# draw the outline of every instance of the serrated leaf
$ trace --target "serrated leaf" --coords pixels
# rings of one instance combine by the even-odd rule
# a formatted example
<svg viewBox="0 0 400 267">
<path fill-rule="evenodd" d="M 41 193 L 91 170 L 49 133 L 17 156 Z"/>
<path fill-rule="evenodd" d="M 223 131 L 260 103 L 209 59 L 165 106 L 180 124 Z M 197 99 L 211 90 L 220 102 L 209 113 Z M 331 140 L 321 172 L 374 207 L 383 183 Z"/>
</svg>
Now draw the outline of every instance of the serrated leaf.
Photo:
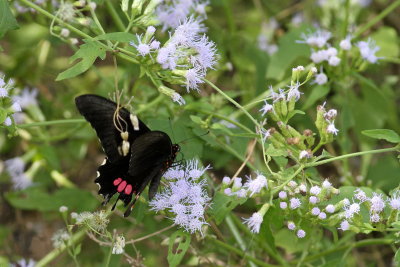
<svg viewBox="0 0 400 267">
<path fill-rule="evenodd" d="M 169 240 L 169 246 L 167 259 L 170 267 L 174 267 L 179 265 L 188 249 L 190 245 L 191 239 L 191 237 L 189 233 L 185 232 L 182 230 L 178 230 L 172 234 Z M 177 247 L 176 245 L 177 242 Z"/>
<path fill-rule="evenodd" d="M 217 192 L 214 198 L 210 209 L 209 210 L 210 215 L 214 217 L 216 223 L 219 224 L 223 221 L 227 214 L 237 206 L 237 205 L 242 204 L 246 201 L 246 198 L 238 198 L 234 196 L 228 196 L 221 192 Z"/>
<path fill-rule="evenodd" d="M 67 79 L 74 77 L 88 70 L 99 56 L 103 61 L 106 55 L 106 51 L 104 47 L 102 47 L 99 43 L 91 41 L 85 40 L 86 43 L 81 45 L 79 49 L 70 59 L 71 63 L 72 62 L 78 59 L 83 59 L 77 63 L 73 66 L 61 73 L 57 76 L 56 81 Z"/>
<path fill-rule="evenodd" d="M 371 130 L 366 130 L 362 131 L 362 134 L 372 138 L 379 139 L 383 139 L 389 142 L 394 143 L 399 143 L 400 141 L 400 137 L 395 131 L 388 129 L 375 129 Z"/>
<path fill-rule="evenodd" d="M 0 0 L 0 39 L 4 36 L 6 32 L 10 30 L 14 30 L 19 28 L 19 26 L 11 11 L 7 0 Z"/>
<path fill-rule="evenodd" d="M 137 37 L 133 34 L 126 32 L 112 32 L 114 33 L 109 33 L 97 36 L 95 39 L 98 40 L 107 40 L 121 42 L 128 42 L 132 41 L 137 40 Z"/>
</svg>

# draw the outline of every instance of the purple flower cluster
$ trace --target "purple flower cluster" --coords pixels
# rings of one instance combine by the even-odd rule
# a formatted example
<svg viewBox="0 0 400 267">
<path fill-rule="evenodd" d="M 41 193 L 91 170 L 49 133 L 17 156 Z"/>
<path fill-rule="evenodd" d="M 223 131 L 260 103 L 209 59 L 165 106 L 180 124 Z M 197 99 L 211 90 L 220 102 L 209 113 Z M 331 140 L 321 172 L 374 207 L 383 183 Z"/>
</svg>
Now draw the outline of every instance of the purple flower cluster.
<svg viewBox="0 0 400 267">
<path fill-rule="evenodd" d="M 164 0 L 156 9 L 156 16 L 162 26 L 162 31 L 165 31 L 169 29 L 174 29 L 178 27 L 182 21 L 189 17 L 193 16 L 201 20 L 206 18 L 206 7 L 210 2 L 206 0 L 176 0 L 168 1 Z"/>
<path fill-rule="evenodd" d="M 268 188 L 268 183 L 267 178 L 263 175 L 258 172 L 255 179 L 249 176 L 246 182 L 242 185 L 242 178 L 238 177 L 231 178 L 227 177 L 227 176 L 223 178 L 222 184 L 222 189 L 225 195 L 239 197 L 237 198 L 253 197 L 253 195 L 261 193 L 262 190 Z"/>
<path fill-rule="evenodd" d="M 13 185 L 14 189 L 19 190 L 24 189 L 32 185 L 32 180 L 26 175 L 24 171 L 25 167 L 25 162 L 19 157 L 14 157 L 16 158 L 12 158 L 5 161 L 5 167 L 7 171 L 11 178 Z"/>
<path fill-rule="evenodd" d="M 214 42 L 210 41 L 204 33 L 205 29 L 203 25 L 192 17 L 187 19 L 177 27 L 171 35 L 170 39 L 160 48 L 160 42 L 152 37 L 155 31 L 154 27 L 150 26 L 143 37 L 139 34 L 137 43 L 131 42 L 130 44 L 135 47 L 139 55 L 143 57 L 148 56 L 152 58 L 152 53 L 156 54 L 155 61 L 165 70 L 169 70 L 174 75 L 185 80 L 177 82 L 185 85 L 188 92 L 190 89 L 199 90 L 198 84 L 202 83 L 208 69 L 212 69 L 216 63 L 216 50 Z"/>
<path fill-rule="evenodd" d="M 173 216 L 172 220 L 178 225 L 191 233 L 202 230 L 202 226 L 206 224 L 204 217 L 205 209 L 209 204 L 210 199 L 205 188 L 206 184 L 206 180 L 200 178 L 209 167 L 199 168 L 197 160 L 192 160 L 185 167 L 179 166 L 169 169 L 164 176 L 169 181 L 169 186 L 164 188 L 163 192 L 157 194 L 150 203 L 152 210 L 159 211 L 164 210 Z"/>
</svg>

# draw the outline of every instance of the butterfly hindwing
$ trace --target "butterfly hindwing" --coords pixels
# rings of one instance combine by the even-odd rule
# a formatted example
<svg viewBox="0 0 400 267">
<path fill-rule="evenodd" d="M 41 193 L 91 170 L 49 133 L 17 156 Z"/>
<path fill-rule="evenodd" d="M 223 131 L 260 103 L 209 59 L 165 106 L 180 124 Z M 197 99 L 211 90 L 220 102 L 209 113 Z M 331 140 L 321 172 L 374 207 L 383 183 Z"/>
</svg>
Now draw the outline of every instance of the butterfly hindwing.
<svg viewBox="0 0 400 267">
<path fill-rule="evenodd" d="M 133 142 L 131 149 L 131 155 L 128 173 L 137 186 L 139 195 L 151 180 L 153 186 L 151 186 L 149 197 L 150 199 L 154 195 L 154 185 L 157 184 L 155 191 L 156 191 L 162 174 L 168 167 L 168 161 L 173 160 L 174 156 L 172 150 L 172 144 L 170 139 L 166 133 L 159 131 L 151 131 L 140 136 Z"/>
<path fill-rule="evenodd" d="M 95 130 L 105 152 L 110 162 L 115 162 L 123 157 L 118 151 L 118 147 L 121 144 L 122 140 L 120 132 L 115 126 L 114 121 L 114 114 L 117 107 L 117 104 L 101 96 L 86 94 L 87 95 L 82 95 L 75 98 L 76 105 L 79 111 L 91 125 Z M 142 134 L 151 131 L 144 123 L 139 120 L 139 130 L 135 131 L 131 123 L 129 111 L 122 107 L 119 111 L 119 116 L 125 121 L 127 129 L 123 129 L 129 133 L 129 142 L 132 143 L 136 138 Z"/>
</svg>

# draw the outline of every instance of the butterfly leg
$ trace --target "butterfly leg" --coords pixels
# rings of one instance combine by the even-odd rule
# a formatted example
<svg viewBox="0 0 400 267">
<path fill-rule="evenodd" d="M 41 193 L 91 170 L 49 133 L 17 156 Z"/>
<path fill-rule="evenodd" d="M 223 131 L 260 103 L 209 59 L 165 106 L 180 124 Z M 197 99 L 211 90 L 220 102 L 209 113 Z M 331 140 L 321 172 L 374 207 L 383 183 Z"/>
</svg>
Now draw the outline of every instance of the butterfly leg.
<svg viewBox="0 0 400 267">
<path fill-rule="evenodd" d="M 136 203 L 137 200 L 140 196 L 140 194 L 137 194 L 132 202 L 129 204 L 127 209 L 124 214 L 124 217 L 128 217 L 132 211 L 133 208 L 135 203 Z"/>
</svg>

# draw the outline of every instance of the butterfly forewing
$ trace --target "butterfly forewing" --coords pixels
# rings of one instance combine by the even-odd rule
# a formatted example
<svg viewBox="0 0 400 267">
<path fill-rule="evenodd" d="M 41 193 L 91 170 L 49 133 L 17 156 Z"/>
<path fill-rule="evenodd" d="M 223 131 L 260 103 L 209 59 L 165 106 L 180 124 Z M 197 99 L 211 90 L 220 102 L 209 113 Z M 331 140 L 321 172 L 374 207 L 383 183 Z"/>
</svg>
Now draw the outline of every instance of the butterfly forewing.
<svg viewBox="0 0 400 267">
<path fill-rule="evenodd" d="M 120 159 L 123 156 L 119 153 L 118 148 L 121 144 L 122 140 L 120 131 L 115 127 L 114 120 L 114 114 L 117 107 L 116 103 L 100 96 L 87 94 L 76 97 L 75 102 L 79 111 L 91 125 L 95 130 L 99 138 L 103 148 L 110 162 L 115 162 Z M 119 116 L 125 121 L 127 129 L 123 129 L 129 133 L 129 142 L 133 142 L 134 139 L 144 133 L 150 131 L 144 123 L 139 120 L 139 130 L 135 131 L 131 123 L 129 111 L 122 107 L 119 111 Z"/>
</svg>

